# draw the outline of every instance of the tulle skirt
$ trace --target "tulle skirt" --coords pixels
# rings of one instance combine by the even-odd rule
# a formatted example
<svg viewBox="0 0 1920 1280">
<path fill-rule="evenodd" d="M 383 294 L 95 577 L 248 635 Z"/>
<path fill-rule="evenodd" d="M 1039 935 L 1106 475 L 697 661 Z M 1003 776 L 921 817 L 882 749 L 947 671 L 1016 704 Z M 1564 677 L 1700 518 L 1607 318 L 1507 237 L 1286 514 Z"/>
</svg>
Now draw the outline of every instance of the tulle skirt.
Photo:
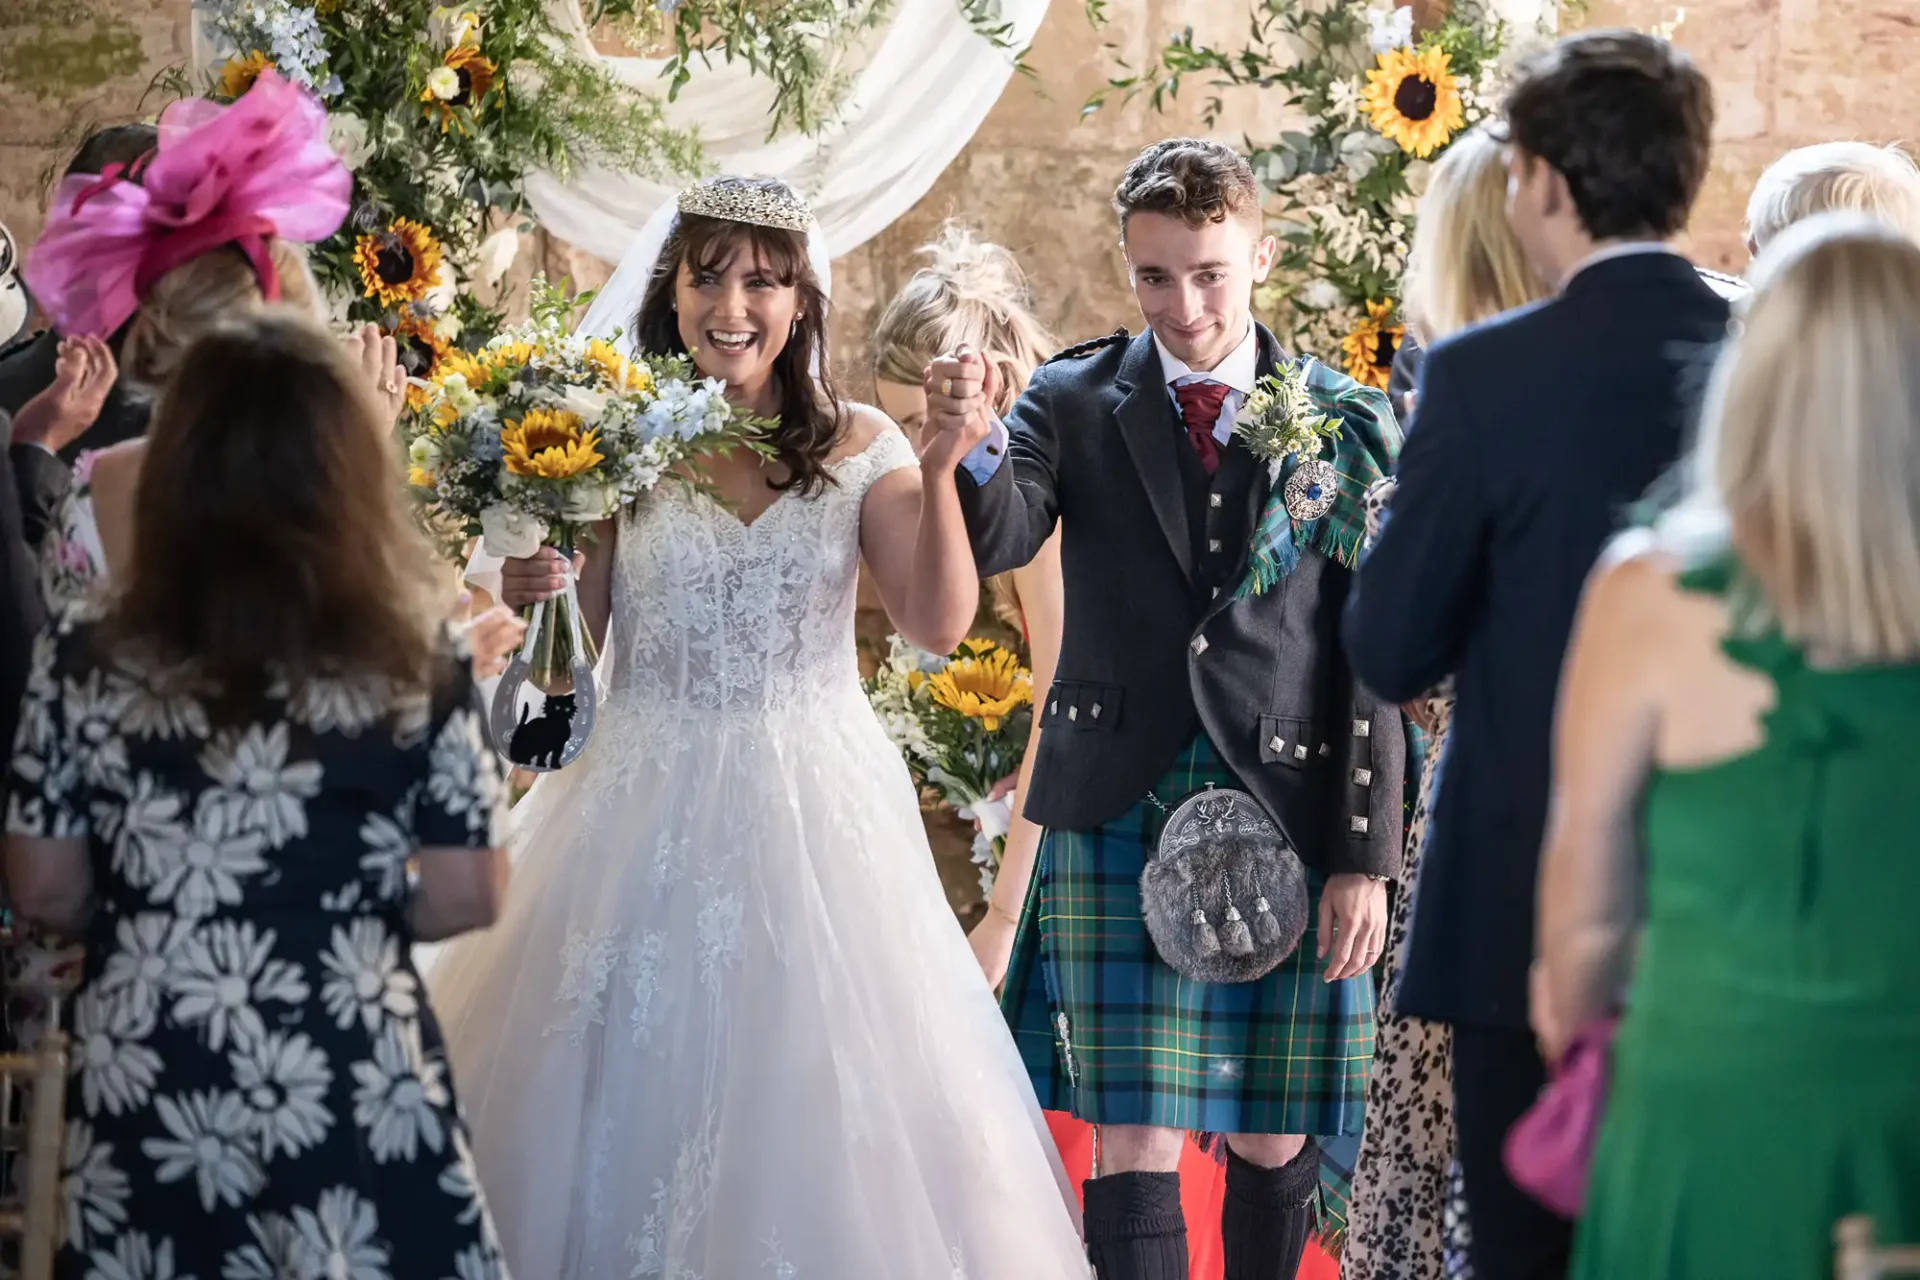
<svg viewBox="0 0 1920 1280">
<path fill-rule="evenodd" d="M 1047 1280 L 1088 1276 L 1070 1191 L 1011 1039 L 942 895 L 908 774 L 855 687 L 804 710 L 643 716 L 609 704 L 587 754 L 571 769 L 542 779 L 517 812 L 513 885 L 502 922 L 433 956 L 428 979 L 471 1126 L 480 1171 L 513 1271 L 524 1280 L 657 1276 L 694 1280 Z"/>
</svg>

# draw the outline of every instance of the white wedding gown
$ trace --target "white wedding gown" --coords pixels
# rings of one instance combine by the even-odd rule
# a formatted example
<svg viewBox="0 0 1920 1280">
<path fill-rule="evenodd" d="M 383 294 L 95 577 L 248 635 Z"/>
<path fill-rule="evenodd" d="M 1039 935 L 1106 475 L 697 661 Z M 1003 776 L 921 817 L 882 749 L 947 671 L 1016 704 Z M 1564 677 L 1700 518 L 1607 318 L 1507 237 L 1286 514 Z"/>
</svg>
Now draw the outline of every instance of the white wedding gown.
<svg viewBox="0 0 1920 1280">
<path fill-rule="evenodd" d="M 540 781 L 516 813 L 513 881 L 502 921 L 443 949 L 428 974 L 487 1194 L 514 1274 L 522 1280 L 1050 1280 L 1088 1276 L 1069 1190 L 1016 1051 L 942 894 L 907 771 L 869 709 L 859 685 L 853 631 L 862 497 L 882 474 L 917 462 L 904 436 L 887 430 L 864 452 L 831 467 L 835 484 L 818 497 L 783 495 L 749 527 L 709 499 L 676 487 L 657 491 L 620 530 L 602 707 L 592 742 L 578 763 Z"/>
</svg>

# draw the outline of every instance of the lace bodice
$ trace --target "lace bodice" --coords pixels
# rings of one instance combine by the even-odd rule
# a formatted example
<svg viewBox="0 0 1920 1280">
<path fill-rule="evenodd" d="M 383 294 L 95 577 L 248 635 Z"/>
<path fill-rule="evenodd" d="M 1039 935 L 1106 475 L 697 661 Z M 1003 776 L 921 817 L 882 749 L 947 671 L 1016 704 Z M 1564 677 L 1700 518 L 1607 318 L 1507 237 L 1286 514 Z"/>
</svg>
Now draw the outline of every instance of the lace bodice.
<svg viewBox="0 0 1920 1280">
<path fill-rule="evenodd" d="M 875 481 L 896 469 L 919 465 L 905 435 L 888 428 L 863 451 L 828 466 L 833 483 L 819 494 L 783 493 L 749 526 L 712 499 L 681 486 L 666 486 L 641 504 L 620 530 L 612 590 L 613 667 L 605 690 L 608 708 L 680 717 L 714 715 L 749 719 L 859 687 L 853 625 L 858 576 L 860 517 L 864 496 Z"/>
</svg>

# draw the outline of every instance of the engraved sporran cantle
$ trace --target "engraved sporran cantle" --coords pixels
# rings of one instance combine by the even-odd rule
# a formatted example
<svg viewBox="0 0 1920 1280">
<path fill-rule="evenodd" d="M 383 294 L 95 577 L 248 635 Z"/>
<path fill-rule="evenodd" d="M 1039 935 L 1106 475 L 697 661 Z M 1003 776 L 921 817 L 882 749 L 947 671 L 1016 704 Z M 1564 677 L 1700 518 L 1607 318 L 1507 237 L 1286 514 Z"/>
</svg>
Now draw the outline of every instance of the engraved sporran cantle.
<svg viewBox="0 0 1920 1280">
<path fill-rule="evenodd" d="M 555 772 L 576 760 L 583 752 L 594 727 L 598 692 L 593 673 L 597 655 L 582 623 L 575 581 L 569 566 L 563 594 L 527 607 L 527 630 L 520 650 L 511 658 L 492 699 L 489 727 L 495 748 L 516 766 L 535 772 Z M 529 690 L 539 692 L 538 715 Z"/>
<path fill-rule="evenodd" d="M 1150 936 L 1163 961 L 1183 976 L 1207 983 L 1252 982 L 1272 971 L 1297 949 L 1307 926 L 1308 896 L 1304 866 L 1275 824 L 1251 795 L 1235 790 L 1210 787 L 1191 796 L 1173 809 L 1141 876 L 1143 916 Z"/>
</svg>

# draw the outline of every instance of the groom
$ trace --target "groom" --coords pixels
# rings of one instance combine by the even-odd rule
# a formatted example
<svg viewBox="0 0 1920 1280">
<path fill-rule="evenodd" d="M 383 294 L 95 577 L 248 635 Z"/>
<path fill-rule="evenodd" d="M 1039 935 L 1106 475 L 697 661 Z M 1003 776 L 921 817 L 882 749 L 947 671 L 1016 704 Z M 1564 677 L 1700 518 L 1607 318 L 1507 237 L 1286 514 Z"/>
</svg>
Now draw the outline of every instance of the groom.
<svg viewBox="0 0 1920 1280">
<path fill-rule="evenodd" d="M 1291 1278 L 1323 1208 L 1316 1136 L 1357 1134 L 1373 1039 L 1372 967 L 1385 940 L 1386 882 L 1400 869 L 1404 737 L 1398 710 L 1359 687 L 1347 666 L 1337 632 L 1364 516 L 1360 489 L 1390 466 L 1400 435 L 1383 397 L 1319 366 L 1311 376 L 1342 405 L 1337 486 L 1296 503 L 1285 467 L 1270 470 L 1232 429 L 1241 404 L 1288 357 L 1250 314 L 1251 289 L 1271 268 L 1276 244 L 1262 234 L 1258 192 L 1249 164 L 1223 145 L 1181 138 L 1152 145 L 1130 165 L 1115 195 L 1123 251 L 1148 333 L 1089 341 L 1052 360 L 960 469 L 959 490 L 980 573 L 990 576 L 1028 563 L 1060 522 L 1067 605 L 1058 678 L 1041 705 L 1043 732 L 1025 813 L 1047 829 L 1006 983 L 1005 1011 L 1043 1105 L 1100 1126 L 1097 1166 L 1085 1189 L 1087 1247 L 1101 1280 L 1163 1280 L 1188 1274 L 1177 1169 L 1186 1131 L 1226 1135 L 1227 1183 L 1222 1229 L 1228 1280 Z M 1159 959 L 1142 920 L 1140 874 L 1170 808 L 1210 785 L 1255 795 L 1308 867 L 1309 924 L 1298 950 L 1262 979 L 1231 985 L 1185 979 Z M 992 418 L 993 369 L 964 349 L 928 368 L 929 423 L 962 431 Z M 1246 587 L 1257 541 L 1264 586 Z"/>
</svg>

